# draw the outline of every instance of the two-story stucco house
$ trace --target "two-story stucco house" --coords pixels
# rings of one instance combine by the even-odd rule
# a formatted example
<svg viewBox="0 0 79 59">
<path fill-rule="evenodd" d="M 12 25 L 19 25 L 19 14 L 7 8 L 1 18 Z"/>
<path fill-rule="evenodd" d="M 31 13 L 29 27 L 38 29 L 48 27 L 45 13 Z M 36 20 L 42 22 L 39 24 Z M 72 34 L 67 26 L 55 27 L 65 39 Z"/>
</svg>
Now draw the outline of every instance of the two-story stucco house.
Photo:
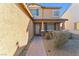
<svg viewBox="0 0 79 59">
<path fill-rule="evenodd" d="M 60 30 L 64 29 L 64 24 L 66 20 L 67 22 L 67 19 L 64 19 L 60 18 L 60 11 L 61 7 L 47 7 L 39 5 L 34 3 L 30 3 L 29 5 L 28 3 L 28 8 L 29 8 L 33 16 L 34 32 L 34 34 L 37 35 L 41 35 L 41 32 L 44 31 L 58 30 Z"/>
</svg>

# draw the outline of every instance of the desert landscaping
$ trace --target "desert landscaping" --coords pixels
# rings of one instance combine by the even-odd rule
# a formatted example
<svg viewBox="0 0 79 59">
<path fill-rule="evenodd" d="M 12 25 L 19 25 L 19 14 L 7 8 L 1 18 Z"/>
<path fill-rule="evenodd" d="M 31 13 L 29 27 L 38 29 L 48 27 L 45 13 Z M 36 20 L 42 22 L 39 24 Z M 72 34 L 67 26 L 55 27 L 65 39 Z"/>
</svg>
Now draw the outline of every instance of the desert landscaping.
<svg viewBox="0 0 79 59">
<path fill-rule="evenodd" d="M 48 35 L 47 37 L 45 36 L 43 41 L 44 43 L 44 47 L 48 56 L 78 56 L 79 54 L 79 40 L 78 36 L 72 33 L 64 31 L 63 32 L 59 31 L 55 31 L 51 32 L 53 35 Z M 48 32 L 48 34 L 49 34 L 49 33 Z M 49 37 L 49 38 L 48 39 L 48 37 Z M 47 38 L 47 39 L 46 40 L 46 38 Z"/>
</svg>

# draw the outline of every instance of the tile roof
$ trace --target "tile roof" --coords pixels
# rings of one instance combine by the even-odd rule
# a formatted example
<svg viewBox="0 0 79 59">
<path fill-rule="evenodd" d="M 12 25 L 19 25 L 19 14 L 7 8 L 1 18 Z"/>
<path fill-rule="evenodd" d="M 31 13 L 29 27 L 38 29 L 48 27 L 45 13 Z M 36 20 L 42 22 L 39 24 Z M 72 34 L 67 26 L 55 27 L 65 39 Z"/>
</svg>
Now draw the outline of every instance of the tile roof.
<svg viewBox="0 0 79 59">
<path fill-rule="evenodd" d="M 40 5 L 36 3 L 29 3 L 28 6 L 31 5 L 37 5 L 43 8 L 54 9 L 60 9 L 62 7 L 49 7 Z"/>
</svg>

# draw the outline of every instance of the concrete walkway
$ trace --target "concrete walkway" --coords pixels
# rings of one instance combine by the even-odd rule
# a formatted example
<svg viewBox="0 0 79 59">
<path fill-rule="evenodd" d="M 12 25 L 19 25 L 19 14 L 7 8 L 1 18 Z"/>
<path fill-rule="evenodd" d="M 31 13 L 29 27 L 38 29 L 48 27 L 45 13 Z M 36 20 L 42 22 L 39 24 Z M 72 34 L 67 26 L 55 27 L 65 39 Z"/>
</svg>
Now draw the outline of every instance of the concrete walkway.
<svg viewBox="0 0 79 59">
<path fill-rule="evenodd" d="M 26 55 L 27 56 L 46 56 L 46 53 L 44 48 L 43 41 L 42 37 L 38 36 L 35 36 L 32 42 L 31 41 L 30 47 L 29 47 L 27 52 Z"/>
</svg>

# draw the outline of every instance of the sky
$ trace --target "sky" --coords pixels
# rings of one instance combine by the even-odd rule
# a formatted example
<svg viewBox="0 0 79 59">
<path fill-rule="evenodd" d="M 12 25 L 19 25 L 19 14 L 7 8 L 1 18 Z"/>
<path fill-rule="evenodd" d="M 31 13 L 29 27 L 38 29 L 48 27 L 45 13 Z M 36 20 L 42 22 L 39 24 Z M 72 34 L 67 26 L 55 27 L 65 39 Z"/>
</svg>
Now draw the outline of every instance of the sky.
<svg viewBox="0 0 79 59">
<path fill-rule="evenodd" d="M 53 7 L 58 6 L 56 7 L 61 7 L 60 11 L 60 15 L 63 15 L 66 10 L 70 7 L 71 3 L 39 3 L 40 5 L 48 7 Z"/>
</svg>

